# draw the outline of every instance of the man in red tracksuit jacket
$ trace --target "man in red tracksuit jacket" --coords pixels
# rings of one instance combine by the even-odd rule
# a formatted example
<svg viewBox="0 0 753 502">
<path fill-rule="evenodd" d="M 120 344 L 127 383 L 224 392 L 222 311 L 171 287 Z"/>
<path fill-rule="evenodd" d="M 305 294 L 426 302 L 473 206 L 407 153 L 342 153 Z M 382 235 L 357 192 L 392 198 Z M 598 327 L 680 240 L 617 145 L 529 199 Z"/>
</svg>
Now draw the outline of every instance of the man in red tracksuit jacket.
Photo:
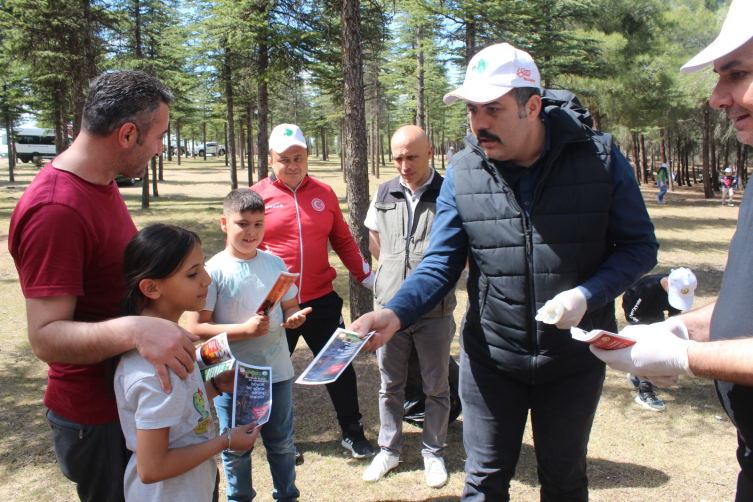
<svg viewBox="0 0 753 502">
<path fill-rule="evenodd" d="M 339 201 L 331 187 L 308 176 L 308 152 L 304 135 L 298 126 L 290 124 L 280 124 L 271 133 L 269 143 L 272 174 L 250 188 L 261 195 L 265 203 L 265 235 L 259 248 L 282 258 L 292 273 L 299 273 L 298 285 L 298 302 L 302 308 L 313 307 L 306 323 L 299 328 L 287 330 L 288 345 L 292 354 L 301 335 L 314 353 L 318 354 L 336 329 L 344 326 L 341 314 L 343 301 L 334 290 L 333 281 L 337 274 L 328 259 L 328 243 L 359 282 L 373 291 L 374 275 L 352 236 L 340 208 Z M 342 445 L 350 450 L 356 459 L 374 455 L 373 447 L 364 436 L 358 402 L 356 374 L 350 364 L 338 380 L 326 386 L 334 406 L 343 436 Z M 302 456 L 298 453 L 298 463 L 302 463 Z"/>
</svg>

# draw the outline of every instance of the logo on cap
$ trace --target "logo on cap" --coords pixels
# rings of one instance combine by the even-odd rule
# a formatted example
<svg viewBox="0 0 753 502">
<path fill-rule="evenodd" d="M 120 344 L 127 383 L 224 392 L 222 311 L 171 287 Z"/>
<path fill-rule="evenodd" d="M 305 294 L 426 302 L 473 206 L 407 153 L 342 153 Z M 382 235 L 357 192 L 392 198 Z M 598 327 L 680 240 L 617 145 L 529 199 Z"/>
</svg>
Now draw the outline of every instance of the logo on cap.
<svg viewBox="0 0 753 502">
<path fill-rule="evenodd" d="M 290 129 L 285 129 L 285 133 L 284 131 L 285 136 L 291 136 L 293 135 L 293 131 Z"/>
<path fill-rule="evenodd" d="M 520 67 L 517 71 L 517 76 L 528 82 L 535 82 L 535 80 L 530 78 L 531 74 L 531 70 Z"/>
<path fill-rule="evenodd" d="M 682 294 L 687 294 L 689 293 L 689 289 L 687 288 L 682 288 L 681 291 Z"/>
<path fill-rule="evenodd" d="M 475 71 L 480 74 L 484 72 L 487 68 L 487 62 L 482 57 L 474 67 L 472 67 L 472 71 Z"/>
</svg>

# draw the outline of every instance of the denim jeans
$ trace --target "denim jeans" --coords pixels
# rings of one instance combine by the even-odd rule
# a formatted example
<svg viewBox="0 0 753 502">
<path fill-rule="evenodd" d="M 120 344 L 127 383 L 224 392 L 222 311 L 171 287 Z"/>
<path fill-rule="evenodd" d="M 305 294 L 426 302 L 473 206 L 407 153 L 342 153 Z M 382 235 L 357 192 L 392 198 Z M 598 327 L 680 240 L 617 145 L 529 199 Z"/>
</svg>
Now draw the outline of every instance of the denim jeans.
<svg viewBox="0 0 753 502">
<path fill-rule="evenodd" d="M 586 466 L 587 444 L 606 373 L 604 368 L 569 375 L 541 384 L 527 384 L 509 377 L 494 369 L 492 361 L 489 365 L 474 361 L 462 350 L 460 366 L 460 395 L 463 408 L 464 432 L 464 444 L 467 456 L 465 484 L 462 501 L 509 502 L 509 486 L 519 458 L 527 418 L 530 411 L 542 502 L 588 501 Z"/>
<path fill-rule="evenodd" d="M 77 492 L 81 502 L 124 502 L 124 473 L 132 452 L 126 448 L 125 441 L 119 421 L 93 425 L 81 424 L 67 419 L 48 410 L 47 419 L 53 431 L 53 440 L 56 458 L 63 474 L 70 480 L 77 484 Z"/>
<path fill-rule="evenodd" d="M 274 487 L 273 499 L 285 502 L 297 500 L 300 494 L 295 485 L 295 450 L 293 442 L 293 409 L 292 392 L 293 378 L 272 384 L 273 403 L 269 421 L 261 427 L 260 436 L 264 444 Z M 252 501 L 256 494 L 252 482 L 252 469 L 251 452 L 231 452 L 221 454 L 227 482 L 227 501 Z M 221 396 L 216 397 L 214 401 L 221 429 L 230 427 L 232 416 L 233 395 L 225 393 Z"/>
<path fill-rule="evenodd" d="M 422 455 L 428 458 L 444 456 L 444 443 L 446 438 L 450 408 L 449 367 L 450 348 L 455 332 L 455 320 L 451 315 L 443 317 L 424 317 L 406 330 L 397 332 L 387 344 L 377 350 L 377 356 L 381 377 L 379 404 L 381 424 L 378 443 L 381 448 L 394 456 L 400 456 L 402 450 L 401 445 L 406 382 L 408 374 L 408 363 L 411 350 L 411 343 L 415 344 L 419 359 L 425 397 L 425 416 L 422 433 L 423 446 Z"/>
</svg>

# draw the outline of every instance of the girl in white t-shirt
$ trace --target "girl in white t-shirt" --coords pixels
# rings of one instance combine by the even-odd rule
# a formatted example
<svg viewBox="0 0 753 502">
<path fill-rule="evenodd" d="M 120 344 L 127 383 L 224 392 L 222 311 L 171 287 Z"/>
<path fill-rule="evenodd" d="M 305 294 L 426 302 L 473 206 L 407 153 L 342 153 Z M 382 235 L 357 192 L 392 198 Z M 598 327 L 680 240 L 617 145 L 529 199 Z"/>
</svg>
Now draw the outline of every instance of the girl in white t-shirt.
<svg viewBox="0 0 753 502">
<path fill-rule="evenodd" d="M 184 381 L 168 369 L 172 392 L 164 393 L 154 367 L 134 350 L 122 355 L 115 371 L 114 388 L 127 448 L 134 453 L 127 466 L 124 481 L 125 499 L 135 501 L 204 501 L 217 500 L 219 474 L 214 456 L 223 450 L 246 451 L 252 448 L 259 433 L 254 424 L 224 430 L 221 436 L 216 437 L 208 402 L 224 392 L 233 393 L 234 371 L 227 371 L 210 380 L 204 387 L 197 365 Z M 172 225 L 156 224 L 144 228 L 132 238 L 125 250 L 124 267 L 127 291 L 122 313 L 159 317 L 177 323 L 184 311 L 200 311 L 204 309 L 210 278 L 204 267 L 205 258 L 199 237 L 194 233 Z"/>
</svg>

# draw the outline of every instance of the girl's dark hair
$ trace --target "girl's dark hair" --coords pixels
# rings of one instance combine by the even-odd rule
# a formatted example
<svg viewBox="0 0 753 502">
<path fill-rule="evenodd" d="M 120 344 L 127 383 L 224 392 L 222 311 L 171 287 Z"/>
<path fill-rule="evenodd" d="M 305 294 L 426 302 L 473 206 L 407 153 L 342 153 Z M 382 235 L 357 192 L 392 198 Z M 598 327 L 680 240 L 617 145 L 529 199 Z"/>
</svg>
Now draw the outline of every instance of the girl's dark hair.
<svg viewBox="0 0 753 502">
<path fill-rule="evenodd" d="M 143 310 L 146 300 L 139 287 L 140 282 L 145 279 L 159 279 L 170 277 L 184 262 L 188 255 L 196 244 L 202 244 L 197 233 L 175 226 L 161 223 L 157 223 L 146 227 L 137 233 L 130 241 L 126 247 L 124 254 L 123 267 L 126 286 L 126 295 L 121 308 L 121 315 L 139 315 Z"/>
</svg>

